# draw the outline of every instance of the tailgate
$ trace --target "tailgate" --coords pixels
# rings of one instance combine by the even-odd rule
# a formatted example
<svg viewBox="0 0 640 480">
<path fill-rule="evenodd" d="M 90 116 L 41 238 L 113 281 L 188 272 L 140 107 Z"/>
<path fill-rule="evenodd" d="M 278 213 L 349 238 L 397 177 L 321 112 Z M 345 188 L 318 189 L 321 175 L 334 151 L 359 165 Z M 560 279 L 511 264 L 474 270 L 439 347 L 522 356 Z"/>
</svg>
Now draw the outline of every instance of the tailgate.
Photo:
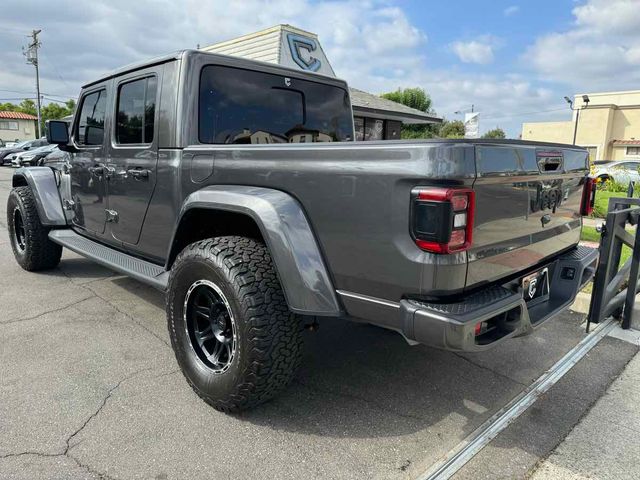
<svg viewBox="0 0 640 480">
<path fill-rule="evenodd" d="M 564 146 L 547 146 L 512 143 L 501 145 L 476 145 L 476 158 L 477 178 L 474 184 L 476 206 L 472 247 L 469 251 L 466 287 L 471 287 L 512 275 L 527 269 L 579 243 L 581 223 L 580 208 L 584 178 L 588 170 L 588 159 L 586 150 Z"/>
</svg>

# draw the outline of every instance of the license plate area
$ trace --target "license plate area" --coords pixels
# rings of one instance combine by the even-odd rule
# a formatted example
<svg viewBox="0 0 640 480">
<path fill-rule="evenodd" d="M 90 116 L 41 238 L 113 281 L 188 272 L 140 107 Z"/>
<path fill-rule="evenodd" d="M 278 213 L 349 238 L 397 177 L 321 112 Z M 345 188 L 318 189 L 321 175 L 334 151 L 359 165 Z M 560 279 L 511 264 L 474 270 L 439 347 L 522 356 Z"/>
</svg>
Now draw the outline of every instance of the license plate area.
<svg viewBox="0 0 640 480">
<path fill-rule="evenodd" d="M 549 299 L 549 271 L 546 267 L 522 278 L 522 284 L 523 297 L 528 306 L 532 306 L 545 301 Z"/>
</svg>

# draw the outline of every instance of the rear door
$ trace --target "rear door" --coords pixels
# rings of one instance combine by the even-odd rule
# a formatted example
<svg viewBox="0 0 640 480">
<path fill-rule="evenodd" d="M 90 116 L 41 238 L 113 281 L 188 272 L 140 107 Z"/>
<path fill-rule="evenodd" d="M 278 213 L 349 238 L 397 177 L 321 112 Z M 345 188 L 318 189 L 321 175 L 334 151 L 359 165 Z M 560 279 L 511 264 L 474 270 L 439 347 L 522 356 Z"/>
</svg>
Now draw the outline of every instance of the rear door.
<svg viewBox="0 0 640 480">
<path fill-rule="evenodd" d="M 106 114 L 106 109 L 108 97 L 108 83 L 105 82 L 92 87 L 84 92 L 81 98 L 71 140 L 76 152 L 70 153 L 71 194 L 74 204 L 74 213 L 73 224 L 90 234 L 100 236 L 104 233 L 105 225 L 106 192 L 105 187 L 106 181 L 105 132 L 108 128 Z"/>
<path fill-rule="evenodd" d="M 118 78 L 115 85 L 114 126 L 108 148 L 108 166 L 111 173 L 108 185 L 108 209 L 111 220 L 110 229 L 112 236 L 125 244 L 134 245 L 138 244 L 147 209 L 156 183 L 156 169 L 158 158 L 158 141 L 156 133 L 157 100 L 159 95 L 159 85 L 162 66 L 140 71 Z"/>
<path fill-rule="evenodd" d="M 467 288 L 523 272 L 579 242 L 581 224 L 580 207 L 585 174 L 588 170 L 587 151 L 553 146 L 545 147 L 515 143 L 496 145 L 476 145 L 476 158 L 477 178 L 474 184 L 476 205 L 472 246 L 468 253 Z"/>
</svg>

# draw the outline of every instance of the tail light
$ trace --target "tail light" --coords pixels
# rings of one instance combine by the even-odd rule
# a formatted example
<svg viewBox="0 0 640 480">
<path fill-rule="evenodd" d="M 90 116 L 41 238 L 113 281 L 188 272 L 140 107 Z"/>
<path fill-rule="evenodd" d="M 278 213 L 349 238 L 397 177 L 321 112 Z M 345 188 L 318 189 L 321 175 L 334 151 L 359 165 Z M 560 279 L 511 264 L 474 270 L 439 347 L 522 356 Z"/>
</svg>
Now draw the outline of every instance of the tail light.
<svg viewBox="0 0 640 480">
<path fill-rule="evenodd" d="M 434 253 L 443 254 L 454 253 L 468 249 L 472 242 L 472 238 L 475 202 L 475 195 L 473 190 L 465 188 L 418 187 L 412 191 L 412 224 L 411 229 L 416 245 L 423 250 Z"/>
<path fill-rule="evenodd" d="M 596 187 L 596 179 L 591 177 L 585 177 L 585 182 L 583 187 L 583 191 L 581 205 L 581 215 L 586 216 L 590 215 L 593 211 L 595 201 Z"/>
</svg>

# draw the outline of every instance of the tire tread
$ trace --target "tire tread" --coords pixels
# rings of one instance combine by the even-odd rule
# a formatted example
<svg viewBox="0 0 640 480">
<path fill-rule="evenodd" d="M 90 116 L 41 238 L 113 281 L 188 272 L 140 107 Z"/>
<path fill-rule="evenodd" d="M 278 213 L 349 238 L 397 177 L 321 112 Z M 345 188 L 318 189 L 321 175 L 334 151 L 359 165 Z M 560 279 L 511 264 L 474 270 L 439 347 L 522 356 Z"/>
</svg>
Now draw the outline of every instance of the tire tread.
<svg viewBox="0 0 640 480">
<path fill-rule="evenodd" d="M 168 325 L 173 343 L 176 329 L 174 307 L 176 303 L 174 283 L 182 268 L 188 268 L 189 260 L 209 261 L 219 268 L 234 288 L 242 310 L 239 314 L 247 325 L 249 351 L 245 352 L 250 360 L 241 375 L 241 379 L 227 399 L 216 398 L 199 389 L 189 378 L 179 361 L 182 371 L 193 390 L 205 401 L 218 410 L 226 412 L 235 412 L 249 408 L 269 400 L 289 384 L 301 361 L 302 351 L 301 317 L 290 312 L 269 252 L 264 244 L 253 239 L 237 236 L 225 236 L 196 242 L 186 247 L 177 257 L 169 279 L 167 302 Z"/>
</svg>

